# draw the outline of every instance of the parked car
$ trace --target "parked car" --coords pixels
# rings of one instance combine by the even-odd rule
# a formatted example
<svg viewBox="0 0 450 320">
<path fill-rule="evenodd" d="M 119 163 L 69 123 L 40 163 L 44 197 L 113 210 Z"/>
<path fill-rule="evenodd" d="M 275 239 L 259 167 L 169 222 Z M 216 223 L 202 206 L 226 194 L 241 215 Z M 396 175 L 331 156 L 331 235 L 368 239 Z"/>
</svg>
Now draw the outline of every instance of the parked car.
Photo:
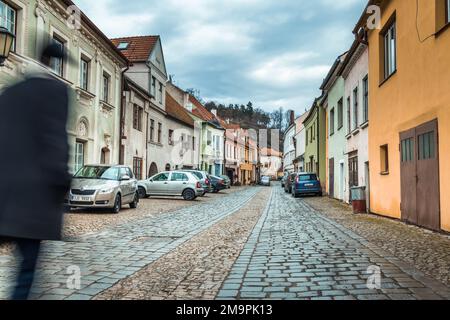
<svg viewBox="0 0 450 320">
<path fill-rule="evenodd" d="M 221 175 L 220 178 L 222 178 L 224 181 L 225 185 L 227 188 L 228 189 L 232 188 L 231 187 L 231 180 L 228 176 L 224 175 Z"/>
<path fill-rule="evenodd" d="M 114 213 L 119 213 L 123 205 L 128 204 L 133 209 L 138 207 L 139 199 L 137 185 L 137 181 L 134 177 L 132 170 L 128 167 L 124 166 L 98 165 L 86 165 L 79 170 L 73 177 L 71 188 L 65 200 L 65 205 L 71 208 L 108 208 Z"/>
<path fill-rule="evenodd" d="M 281 188 L 285 188 L 286 181 L 288 177 L 288 175 L 286 172 L 283 177 L 281 179 Z"/>
<path fill-rule="evenodd" d="M 284 189 L 286 193 L 291 193 L 292 189 L 292 185 L 296 176 L 296 173 L 290 173 L 292 174 L 288 174 L 286 177 L 284 185 Z"/>
<path fill-rule="evenodd" d="M 139 181 L 138 184 L 139 196 L 142 198 L 147 198 L 151 196 L 181 196 L 185 200 L 191 201 L 204 194 L 204 190 L 199 179 L 193 174 L 189 172 L 179 171 L 174 171 L 170 172 L 162 172 L 148 179 Z"/>
<path fill-rule="evenodd" d="M 267 176 L 263 176 L 261 179 L 261 185 L 266 186 L 271 186 L 271 178 Z"/>
<path fill-rule="evenodd" d="M 217 193 L 221 191 L 222 190 L 227 189 L 227 185 L 226 187 L 225 182 L 222 178 L 215 176 L 210 176 L 211 183 L 213 188 L 213 193 Z"/>
<path fill-rule="evenodd" d="M 193 174 L 199 179 L 203 189 L 204 189 L 204 192 L 202 196 L 206 193 L 211 193 L 213 192 L 213 188 L 211 184 L 211 181 L 210 176 L 207 172 L 203 171 L 195 170 L 181 170 L 184 172 L 189 172 Z"/>
<path fill-rule="evenodd" d="M 299 196 L 309 194 L 314 194 L 322 197 L 322 188 L 320 182 L 315 173 L 300 173 L 295 175 L 294 181 L 291 188 L 292 195 L 296 198 Z"/>
</svg>

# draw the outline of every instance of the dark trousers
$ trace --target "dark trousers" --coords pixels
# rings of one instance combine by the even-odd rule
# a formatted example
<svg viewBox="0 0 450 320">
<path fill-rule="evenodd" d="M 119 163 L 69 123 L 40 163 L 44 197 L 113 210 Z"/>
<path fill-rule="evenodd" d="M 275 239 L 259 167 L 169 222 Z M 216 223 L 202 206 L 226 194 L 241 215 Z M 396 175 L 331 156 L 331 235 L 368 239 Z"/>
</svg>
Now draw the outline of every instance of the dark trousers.
<svg viewBox="0 0 450 320">
<path fill-rule="evenodd" d="M 38 259 L 41 242 L 41 240 L 25 239 L 11 239 L 16 242 L 18 251 L 22 259 L 20 266 L 19 272 L 16 281 L 16 285 L 12 296 L 12 300 L 27 300 L 29 297 L 30 291 L 33 283 L 37 261 Z"/>
</svg>

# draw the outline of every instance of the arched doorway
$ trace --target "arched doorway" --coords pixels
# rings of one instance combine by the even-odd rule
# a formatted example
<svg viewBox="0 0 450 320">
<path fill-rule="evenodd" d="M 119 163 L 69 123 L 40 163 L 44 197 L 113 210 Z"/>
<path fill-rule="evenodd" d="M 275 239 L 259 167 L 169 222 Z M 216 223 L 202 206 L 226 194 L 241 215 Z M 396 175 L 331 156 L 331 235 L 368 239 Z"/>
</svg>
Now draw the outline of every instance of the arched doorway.
<svg viewBox="0 0 450 320">
<path fill-rule="evenodd" d="M 158 169 L 156 163 L 152 162 L 154 163 L 151 163 L 149 171 L 149 177 L 151 177 L 157 174 L 158 173 Z"/>
<path fill-rule="evenodd" d="M 170 164 L 166 164 L 165 169 L 167 171 L 171 171 L 171 165 Z"/>
</svg>

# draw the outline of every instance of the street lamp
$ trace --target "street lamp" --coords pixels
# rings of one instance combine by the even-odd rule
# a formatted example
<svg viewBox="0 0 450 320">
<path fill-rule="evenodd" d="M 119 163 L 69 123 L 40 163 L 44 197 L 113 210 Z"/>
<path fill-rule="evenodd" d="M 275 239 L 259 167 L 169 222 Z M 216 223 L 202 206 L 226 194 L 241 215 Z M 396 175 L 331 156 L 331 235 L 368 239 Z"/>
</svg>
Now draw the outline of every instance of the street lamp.
<svg viewBox="0 0 450 320">
<path fill-rule="evenodd" d="M 3 66 L 5 61 L 8 57 L 10 53 L 15 36 L 10 31 L 3 27 L 0 27 L 0 66 Z"/>
</svg>

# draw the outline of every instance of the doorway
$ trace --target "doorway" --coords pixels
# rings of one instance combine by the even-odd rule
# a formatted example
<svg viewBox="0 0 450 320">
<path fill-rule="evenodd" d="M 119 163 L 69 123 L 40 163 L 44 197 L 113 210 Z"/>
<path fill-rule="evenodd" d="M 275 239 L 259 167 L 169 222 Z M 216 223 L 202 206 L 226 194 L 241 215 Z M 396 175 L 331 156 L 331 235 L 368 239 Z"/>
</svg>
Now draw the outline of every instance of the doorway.
<svg viewBox="0 0 450 320">
<path fill-rule="evenodd" d="M 340 185 L 340 189 L 339 200 L 344 200 L 345 188 L 345 179 L 346 181 L 344 174 L 345 173 L 344 164 L 342 161 L 340 164 L 340 181 L 339 179 Z"/>
<path fill-rule="evenodd" d="M 401 206 L 402 220 L 406 221 L 413 224 L 437 231 L 440 230 L 440 199 L 439 176 L 439 162 L 438 123 L 436 119 L 417 127 L 400 133 L 401 167 Z"/>
<path fill-rule="evenodd" d="M 332 159 L 329 159 L 329 196 L 332 198 L 334 198 L 334 158 L 330 158 Z"/>
</svg>

